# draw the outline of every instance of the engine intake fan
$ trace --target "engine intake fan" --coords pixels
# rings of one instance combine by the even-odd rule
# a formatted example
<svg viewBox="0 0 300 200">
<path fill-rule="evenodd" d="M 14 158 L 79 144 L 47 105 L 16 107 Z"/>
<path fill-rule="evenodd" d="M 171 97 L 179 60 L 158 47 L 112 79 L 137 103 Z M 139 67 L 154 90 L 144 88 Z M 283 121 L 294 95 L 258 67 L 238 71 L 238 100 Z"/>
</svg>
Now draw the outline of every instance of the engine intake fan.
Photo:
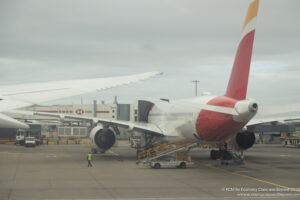
<svg viewBox="0 0 300 200">
<path fill-rule="evenodd" d="M 94 128 L 93 128 L 90 136 L 95 145 L 102 151 L 100 152 L 104 152 L 109 149 L 115 144 L 116 140 L 116 138 L 114 130 L 111 128 L 103 128 L 102 126 L 98 126 Z"/>
<path fill-rule="evenodd" d="M 243 132 L 239 132 L 235 137 L 235 142 L 238 147 L 239 150 L 245 150 L 251 147 L 252 147 L 255 142 L 255 137 L 254 132 L 250 131 L 245 131 Z"/>
</svg>

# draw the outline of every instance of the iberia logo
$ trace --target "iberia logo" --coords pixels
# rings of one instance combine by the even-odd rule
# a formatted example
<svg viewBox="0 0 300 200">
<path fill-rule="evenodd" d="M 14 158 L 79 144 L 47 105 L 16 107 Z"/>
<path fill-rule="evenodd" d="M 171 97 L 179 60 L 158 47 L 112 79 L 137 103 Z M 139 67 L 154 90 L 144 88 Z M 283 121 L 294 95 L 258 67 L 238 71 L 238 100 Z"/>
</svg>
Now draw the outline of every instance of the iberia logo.
<svg viewBox="0 0 300 200">
<path fill-rule="evenodd" d="M 84 114 L 84 110 L 82 109 L 78 109 L 74 112 L 78 115 L 80 115 Z"/>
</svg>

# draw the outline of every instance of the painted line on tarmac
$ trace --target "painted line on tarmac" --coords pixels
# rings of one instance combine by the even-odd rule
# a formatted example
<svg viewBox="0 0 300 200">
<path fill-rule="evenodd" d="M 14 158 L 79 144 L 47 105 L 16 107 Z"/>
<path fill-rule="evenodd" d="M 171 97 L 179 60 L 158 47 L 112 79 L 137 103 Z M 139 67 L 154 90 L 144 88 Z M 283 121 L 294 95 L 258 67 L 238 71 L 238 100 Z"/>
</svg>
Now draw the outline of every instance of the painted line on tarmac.
<svg viewBox="0 0 300 200">
<path fill-rule="evenodd" d="M 238 170 L 240 171 L 236 171 L 234 172 L 241 173 L 245 173 L 252 172 L 254 171 L 244 170 Z"/>
<path fill-rule="evenodd" d="M 147 198 L 148 197 L 144 198 L 107 198 L 85 199 L 81 198 L 77 199 L 47 199 L 50 200 L 193 200 L 206 199 L 204 200 L 211 199 L 217 199 L 214 197 L 173 197 L 175 198 L 169 197 L 156 197 L 150 198 L 152 197 Z M 233 198 L 231 197 L 230 197 L 231 199 Z"/>
<path fill-rule="evenodd" d="M 116 153 L 111 150 L 108 150 L 108 152 L 116 156 L 118 156 L 120 155 Z"/>
<path fill-rule="evenodd" d="M 196 162 L 203 166 L 205 166 L 209 168 L 216 169 L 216 170 L 224 172 L 228 174 L 231 174 L 246 178 L 247 179 L 253 180 L 259 182 L 267 184 L 278 187 L 293 191 L 294 191 L 294 188 L 292 188 L 282 185 L 265 180 L 257 178 L 242 174 L 236 172 L 221 168 L 216 167 L 211 165 L 207 165 L 203 163 L 199 162 Z M 296 191 L 299 192 L 300 192 L 300 191 Z"/>
<path fill-rule="evenodd" d="M 53 158 L 58 157 L 54 154 L 49 154 L 45 156 L 48 158 Z"/>
<path fill-rule="evenodd" d="M 279 156 L 281 157 L 293 157 L 291 155 L 283 154 L 281 155 Z"/>
</svg>

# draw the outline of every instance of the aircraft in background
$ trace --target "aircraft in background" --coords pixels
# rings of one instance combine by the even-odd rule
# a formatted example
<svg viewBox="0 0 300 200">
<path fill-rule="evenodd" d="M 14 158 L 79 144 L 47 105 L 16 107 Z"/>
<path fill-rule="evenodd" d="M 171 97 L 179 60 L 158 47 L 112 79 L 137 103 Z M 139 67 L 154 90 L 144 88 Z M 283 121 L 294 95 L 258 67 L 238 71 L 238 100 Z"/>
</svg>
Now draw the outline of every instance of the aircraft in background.
<svg viewBox="0 0 300 200">
<path fill-rule="evenodd" d="M 57 116 L 62 118 L 71 119 L 90 120 L 97 124 L 92 130 L 90 134 L 91 144 L 92 151 L 97 151 L 104 152 L 112 147 L 116 140 L 116 135 L 118 127 L 123 127 L 129 130 L 142 133 L 150 139 L 149 145 L 158 140 L 164 140 L 164 138 L 181 138 L 198 143 L 218 144 L 219 150 L 211 150 L 211 156 L 215 158 L 229 153 L 229 149 L 233 149 L 237 151 L 243 151 L 250 148 L 255 142 L 255 137 L 254 132 L 246 128 L 264 123 L 276 121 L 278 119 L 269 119 L 251 120 L 256 114 L 258 110 L 258 105 L 256 101 L 246 97 L 255 31 L 255 27 L 259 4 L 259 0 L 255 0 L 250 3 L 244 24 L 242 30 L 241 39 L 236 54 L 232 70 L 225 94 L 220 96 L 206 95 L 189 99 L 178 100 L 174 101 L 165 99 L 159 102 L 155 102 L 141 101 L 138 112 L 142 111 L 142 117 L 139 118 L 139 122 L 131 122 L 79 116 L 61 114 L 41 113 L 33 113 L 38 115 Z"/>
<path fill-rule="evenodd" d="M 161 74 L 160 72 L 150 72 L 134 75 L 113 77 L 101 78 L 90 79 L 74 80 L 58 81 L 37 83 L 25 84 L 14 85 L 0 86 L 0 112 L 7 112 L 11 110 L 24 107 L 62 98 L 79 95 L 86 93 L 98 91 L 136 82 L 142 80 Z M 5 115 L 0 113 L 0 128 L 28 128 L 28 125 Z"/>
</svg>

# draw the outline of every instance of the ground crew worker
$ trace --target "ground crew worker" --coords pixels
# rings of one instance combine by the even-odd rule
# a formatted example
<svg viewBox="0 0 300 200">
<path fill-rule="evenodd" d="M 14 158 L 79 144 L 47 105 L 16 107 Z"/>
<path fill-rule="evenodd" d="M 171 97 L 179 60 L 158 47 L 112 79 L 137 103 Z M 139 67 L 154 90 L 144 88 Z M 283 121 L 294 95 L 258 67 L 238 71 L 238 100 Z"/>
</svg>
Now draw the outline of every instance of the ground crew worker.
<svg viewBox="0 0 300 200">
<path fill-rule="evenodd" d="M 244 156 L 243 152 L 241 152 L 241 156 L 240 156 L 242 160 L 244 160 Z"/>
<path fill-rule="evenodd" d="M 91 152 L 90 153 L 89 152 L 87 157 L 88 163 L 88 167 L 92 167 L 91 160 L 92 160 L 92 156 Z"/>
</svg>

